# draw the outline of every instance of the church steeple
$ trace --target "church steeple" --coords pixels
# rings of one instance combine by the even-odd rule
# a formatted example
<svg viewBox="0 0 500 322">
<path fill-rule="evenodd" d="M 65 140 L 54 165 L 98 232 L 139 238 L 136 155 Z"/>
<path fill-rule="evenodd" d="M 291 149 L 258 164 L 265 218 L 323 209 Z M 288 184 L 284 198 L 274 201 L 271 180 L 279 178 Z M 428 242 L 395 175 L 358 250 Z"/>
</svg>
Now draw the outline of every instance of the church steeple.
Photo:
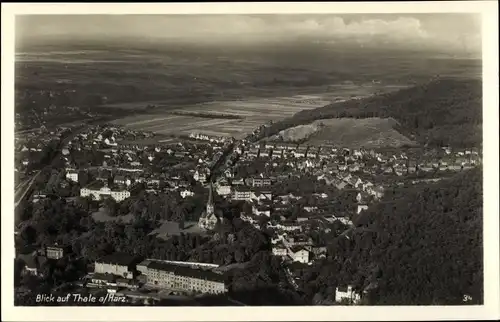
<svg viewBox="0 0 500 322">
<path fill-rule="evenodd" d="M 209 194 L 206 209 L 206 215 L 209 216 L 213 214 L 214 214 L 214 210 L 213 193 L 213 187 L 212 182 L 210 182 L 209 187 Z"/>
</svg>

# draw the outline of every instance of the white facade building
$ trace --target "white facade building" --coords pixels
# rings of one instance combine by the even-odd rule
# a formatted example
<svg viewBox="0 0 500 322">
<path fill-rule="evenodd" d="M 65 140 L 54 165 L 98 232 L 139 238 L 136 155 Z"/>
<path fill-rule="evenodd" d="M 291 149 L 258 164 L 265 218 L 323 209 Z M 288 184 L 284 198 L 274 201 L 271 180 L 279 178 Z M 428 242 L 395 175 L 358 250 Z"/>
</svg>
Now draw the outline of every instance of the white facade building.
<svg viewBox="0 0 500 322">
<path fill-rule="evenodd" d="M 233 192 L 232 197 L 233 200 L 241 200 L 250 201 L 252 198 L 253 193 L 251 190 L 247 189 L 240 189 L 236 188 Z"/>
<path fill-rule="evenodd" d="M 361 295 L 353 291 L 352 286 L 348 285 L 350 286 L 344 287 L 337 287 L 336 290 L 335 297 L 335 301 L 338 302 L 347 301 L 353 304 L 359 303 L 361 299 Z"/>
<path fill-rule="evenodd" d="M 130 197 L 130 191 L 126 190 L 111 190 L 108 186 L 107 188 L 106 186 L 99 189 L 95 189 L 83 188 L 80 191 L 80 196 L 85 197 L 90 196 L 96 199 L 97 200 L 99 200 L 105 197 L 110 197 L 117 201 L 118 202 L 120 202 Z"/>
<path fill-rule="evenodd" d="M 226 196 L 231 194 L 231 186 L 227 185 L 217 185 L 217 194 L 222 196 Z"/>
<path fill-rule="evenodd" d="M 289 254 L 293 261 L 304 263 L 308 263 L 309 261 L 309 251 L 308 251 L 305 249 L 301 249 L 294 252 L 292 249 Z"/>
<path fill-rule="evenodd" d="M 66 173 L 66 177 L 67 179 L 72 181 L 74 182 L 78 182 L 78 172 L 74 171 L 67 171 Z"/>
<path fill-rule="evenodd" d="M 182 191 L 181 190 L 180 194 L 182 198 L 186 198 L 190 196 L 194 196 L 194 192 L 193 192 L 189 190 L 186 189 Z"/>
</svg>

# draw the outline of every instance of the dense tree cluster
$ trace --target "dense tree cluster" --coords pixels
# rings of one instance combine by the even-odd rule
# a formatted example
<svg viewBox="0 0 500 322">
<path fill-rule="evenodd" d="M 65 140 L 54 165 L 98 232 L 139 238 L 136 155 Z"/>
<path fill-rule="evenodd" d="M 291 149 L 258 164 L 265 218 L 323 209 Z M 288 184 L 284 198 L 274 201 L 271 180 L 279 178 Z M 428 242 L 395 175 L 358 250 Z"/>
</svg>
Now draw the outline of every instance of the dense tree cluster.
<svg viewBox="0 0 500 322">
<path fill-rule="evenodd" d="M 465 304 L 479 304 L 483 302 L 482 211 L 482 174 L 479 168 L 460 173 L 453 177 L 434 184 L 427 184 L 415 187 L 398 187 L 387 191 L 383 200 L 358 216 L 355 220 L 355 227 L 342 234 L 329 245 L 329 257 L 323 261 L 302 270 L 303 282 L 302 287 L 310 300 L 323 301 L 328 300 L 335 286 L 342 284 L 353 284 L 359 291 L 368 290 L 364 300 L 366 304 L 384 304 L 391 305 L 414 304 L 437 304 L 442 305 Z M 463 302 L 466 295 L 472 298 L 468 303 Z"/>
<path fill-rule="evenodd" d="M 248 261 L 257 253 L 263 251 L 270 252 L 270 242 L 268 236 L 248 223 L 236 217 L 232 219 L 225 218 L 219 227 L 215 237 L 210 241 L 204 244 L 200 247 L 194 250 L 191 256 L 191 260 L 203 262 L 211 262 L 223 265 L 228 265 L 234 263 L 242 263 Z"/>
<path fill-rule="evenodd" d="M 481 130 L 482 118 L 482 86 L 480 80 L 438 79 L 428 83 L 390 93 L 336 103 L 315 109 L 302 111 L 287 119 L 273 124 L 262 132 L 261 136 L 271 136 L 287 128 L 312 122 L 319 119 L 348 117 L 355 118 L 379 117 L 384 118 L 392 117 L 399 122 L 397 130 L 421 143 L 431 146 L 448 146 L 464 147 L 479 146 L 482 142 Z"/>
</svg>

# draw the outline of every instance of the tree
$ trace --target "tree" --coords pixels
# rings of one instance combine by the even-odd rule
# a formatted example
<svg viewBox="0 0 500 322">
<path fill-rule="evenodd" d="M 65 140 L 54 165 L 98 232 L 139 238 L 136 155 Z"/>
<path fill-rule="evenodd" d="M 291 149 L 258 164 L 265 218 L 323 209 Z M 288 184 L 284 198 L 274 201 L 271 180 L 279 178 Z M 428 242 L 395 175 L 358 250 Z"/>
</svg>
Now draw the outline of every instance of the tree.
<svg viewBox="0 0 500 322">
<path fill-rule="evenodd" d="M 36 242 L 37 238 L 37 231 L 31 225 L 27 225 L 21 232 L 21 237 L 23 241 L 27 244 L 32 244 Z"/>
<path fill-rule="evenodd" d="M 117 211 L 119 207 L 119 206 L 115 200 L 116 199 L 110 198 L 106 198 L 103 203 L 103 204 L 107 211 L 109 215 L 114 217 L 114 216 L 118 215 Z"/>
</svg>

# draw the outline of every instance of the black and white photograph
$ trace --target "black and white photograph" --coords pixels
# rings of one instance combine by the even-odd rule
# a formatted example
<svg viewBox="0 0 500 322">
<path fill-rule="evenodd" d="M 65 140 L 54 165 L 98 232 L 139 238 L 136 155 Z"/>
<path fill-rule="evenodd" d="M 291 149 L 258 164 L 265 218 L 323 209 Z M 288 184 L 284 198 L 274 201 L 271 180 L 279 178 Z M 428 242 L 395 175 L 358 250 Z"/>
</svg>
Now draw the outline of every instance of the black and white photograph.
<svg viewBox="0 0 500 322">
<path fill-rule="evenodd" d="M 7 171 L 13 182 L 13 198 L 5 202 L 2 179 L 2 205 L 10 203 L 8 235 L 12 251 L 7 263 L 13 283 L 10 296 L 14 307 L 290 307 L 336 308 L 378 306 L 485 306 L 485 287 L 498 282 L 498 254 L 486 255 L 484 227 L 487 215 L 498 224 L 498 205 L 484 206 L 488 179 L 498 194 L 498 172 L 493 179 L 482 165 L 498 168 L 498 159 L 486 160 L 485 121 L 490 113 L 498 119 L 498 105 L 485 106 L 484 21 L 481 12 L 369 12 L 356 5 L 358 12 L 276 13 L 169 13 L 168 4 L 157 4 L 161 11 L 116 13 L 17 13 L 13 19 L 12 106 L 2 106 L 12 117 L 1 122 L 12 129 L 13 151 L 2 148 L 2 178 Z M 493 279 L 485 277 L 486 257 L 490 257 L 493 273 Z M 490 142 L 498 150 L 498 123 Z M 498 245 L 498 229 L 487 237 Z M 13 167 L 5 169 L 3 160 L 10 157 Z"/>
</svg>

